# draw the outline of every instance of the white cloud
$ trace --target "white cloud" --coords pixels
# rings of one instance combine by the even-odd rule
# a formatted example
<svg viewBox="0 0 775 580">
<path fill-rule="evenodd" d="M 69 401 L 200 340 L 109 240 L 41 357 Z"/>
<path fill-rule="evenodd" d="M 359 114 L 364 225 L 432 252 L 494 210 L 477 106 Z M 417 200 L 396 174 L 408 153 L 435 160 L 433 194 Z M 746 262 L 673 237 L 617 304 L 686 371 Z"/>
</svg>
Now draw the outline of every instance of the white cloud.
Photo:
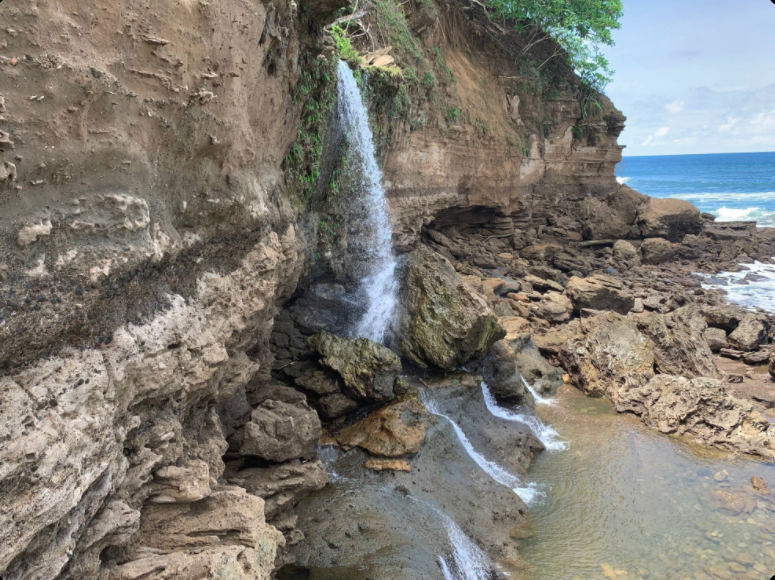
<svg viewBox="0 0 775 580">
<path fill-rule="evenodd" d="M 621 144 L 628 145 L 627 155 L 639 155 L 750 151 L 775 151 L 775 84 L 751 90 L 722 91 L 705 87 L 698 87 L 680 95 L 647 95 L 639 94 L 637 99 L 628 106 L 623 103 L 622 107 L 629 118 L 625 132 L 620 139 Z M 678 109 L 678 103 L 683 104 L 680 112 L 670 112 Z"/>
<path fill-rule="evenodd" d="M 739 121 L 741 119 L 732 117 L 727 117 L 727 121 L 725 124 L 718 126 L 718 132 L 721 133 L 729 132 Z"/>
<path fill-rule="evenodd" d="M 683 111 L 686 103 L 682 100 L 675 100 L 665 105 L 665 110 L 672 114 L 677 114 Z"/>
</svg>

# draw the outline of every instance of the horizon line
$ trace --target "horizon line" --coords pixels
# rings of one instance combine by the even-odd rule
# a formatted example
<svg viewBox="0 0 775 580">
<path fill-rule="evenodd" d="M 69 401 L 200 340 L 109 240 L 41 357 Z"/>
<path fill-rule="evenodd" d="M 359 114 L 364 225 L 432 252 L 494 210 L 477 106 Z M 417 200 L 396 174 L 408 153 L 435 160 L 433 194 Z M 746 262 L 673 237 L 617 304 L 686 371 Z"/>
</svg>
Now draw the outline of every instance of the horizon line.
<svg viewBox="0 0 775 580">
<path fill-rule="evenodd" d="M 740 155 L 763 154 L 775 154 L 775 151 L 758 151 L 740 152 L 734 151 L 736 152 L 726 152 L 704 153 L 688 153 L 666 154 L 656 154 L 634 155 L 622 155 L 623 160 L 626 157 L 630 158 L 637 157 L 664 157 L 687 156 L 723 155 Z"/>
</svg>

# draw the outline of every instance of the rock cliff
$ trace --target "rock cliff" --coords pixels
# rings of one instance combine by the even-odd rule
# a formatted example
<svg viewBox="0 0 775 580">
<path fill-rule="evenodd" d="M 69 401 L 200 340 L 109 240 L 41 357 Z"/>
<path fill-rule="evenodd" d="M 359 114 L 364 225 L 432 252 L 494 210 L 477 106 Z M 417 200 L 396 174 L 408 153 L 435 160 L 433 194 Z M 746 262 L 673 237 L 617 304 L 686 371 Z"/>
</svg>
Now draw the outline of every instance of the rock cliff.
<svg viewBox="0 0 775 580">
<path fill-rule="evenodd" d="M 270 578 L 282 547 L 304 538 L 285 512 L 304 494 L 324 486 L 328 478 L 315 454 L 321 426 L 311 402 L 327 421 L 350 413 L 361 404 L 341 394 L 328 370 L 310 363 L 293 377 L 289 364 L 306 356 L 306 337 L 335 326 L 321 306 L 340 290 L 334 285 L 312 285 L 322 270 L 317 252 L 330 240 L 323 225 L 334 206 L 330 183 L 336 164 L 330 121 L 333 48 L 322 32 L 341 3 L 245 0 L 128 2 L 30 0 L 4 3 L 0 9 L 0 508 L 0 575 L 3 579 Z M 525 248 L 545 232 L 562 239 L 666 237 L 672 240 L 700 231 L 691 207 L 659 207 L 613 179 L 624 118 L 605 97 L 586 99 L 572 75 L 547 72 L 520 58 L 520 38 L 483 18 L 477 5 L 462 0 L 398 4 L 380 0 L 366 4 L 360 23 L 374 34 L 363 36 L 361 51 L 392 48 L 400 79 L 372 70 L 371 101 L 388 188 L 397 248 L 408 249 L 430 234 L 449 260 L 472 252 L 456 240 L 471 231 Z M 565 272 L 589 274 L 591 264 L 549 246 L 536 250 Z M 536 288 L 563 288 L 548 267 L 530 272 Z M 543 306 L 564 320 L 571 315 L 569 299 Z M 288 367 L 284 386 L 269 376 Z"/>
</svg>

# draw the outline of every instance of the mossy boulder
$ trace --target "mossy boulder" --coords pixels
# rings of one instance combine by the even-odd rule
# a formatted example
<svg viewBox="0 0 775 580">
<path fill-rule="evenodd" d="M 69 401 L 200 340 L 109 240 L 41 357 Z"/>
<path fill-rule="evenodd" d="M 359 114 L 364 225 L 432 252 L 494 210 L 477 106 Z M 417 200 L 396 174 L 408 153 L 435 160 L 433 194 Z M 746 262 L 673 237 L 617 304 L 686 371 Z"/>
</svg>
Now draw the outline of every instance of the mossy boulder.
<svg viewBox="0 0 775 580">
<path fill-rule="evenodd" d="M 394 395 L 393 387 L 397 377 L 402 368 L 400 359 L 393 351 L 375 342 L 364 338 L 352 339 L 340 337 L 327 332 L 321 332 L 311 337 L 307 342 L 310 350 L 320 355 L 320 364 L 336 372 L 343 381 L 342 390 L 348 397 L 355 400 L 380 402 L 392 399 Z"/>
<path fill-rule="evenodd" d="M 400 354 L 422 367 L 433 366 L 452 370 L 474 358 L 482 358 L 487 354 L 494 343 L 504 337 L 506 333 L 499 323 L 497 317 L 484 298 L 459 276 L 447 259 L 422 245 L 408 255 L 405 266 L 400 297 L 400 310 L 398 324 L 398 349 Z"/>
</svg>

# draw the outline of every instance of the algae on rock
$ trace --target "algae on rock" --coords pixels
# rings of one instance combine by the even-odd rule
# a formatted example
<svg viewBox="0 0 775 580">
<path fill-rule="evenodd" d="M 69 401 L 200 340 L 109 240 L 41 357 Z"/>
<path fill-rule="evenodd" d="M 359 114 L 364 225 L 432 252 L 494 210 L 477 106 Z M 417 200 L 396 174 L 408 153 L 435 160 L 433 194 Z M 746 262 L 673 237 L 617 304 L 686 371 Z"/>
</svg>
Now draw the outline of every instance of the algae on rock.
<svg viewBox="0 0 775 580">
<path fill-rule="evenodd" d="M 484 357 L 495 342 L 506 334 L 487 302 L 466 282 L 455 271 L 447 259 L 425 247 L 420 247 L 409 254 L 405 267 L 400 298 L 400 311 L 398 323 L 398 349 L 401 354 L 422 367 L 433 365 L 440 368 L 452 370 L 474 358 Z"/>
</svg>

